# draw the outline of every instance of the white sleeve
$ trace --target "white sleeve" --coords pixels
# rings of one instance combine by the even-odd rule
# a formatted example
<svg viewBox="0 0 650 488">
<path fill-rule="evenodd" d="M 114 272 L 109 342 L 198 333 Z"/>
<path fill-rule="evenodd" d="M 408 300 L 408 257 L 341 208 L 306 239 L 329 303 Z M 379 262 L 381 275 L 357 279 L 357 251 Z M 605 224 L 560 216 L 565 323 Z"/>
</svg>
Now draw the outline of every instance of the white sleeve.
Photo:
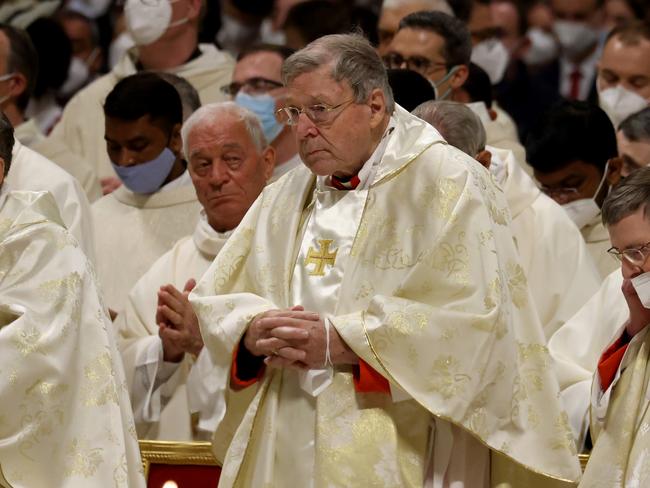
<svg viewBox="0 0 650 488">
<path fill-rule="evenodd" d="M 218 381 L 211 380 L 215 366 L 211 359 L 210 355 L 205 346 L 198 356 L 188 375 L 186 385 L 190 412 L 199 414 L 198 430 L 203 432 L 211 434 L 215 431 L 219 423 L 225 412 L 225 391 Z"/>
<path fill-rule="evenodd" d="M 159 421 L 161 412 L 172 395 L 179 383 L 180 374 L 176 374 L 180 369 L 182 362 L 174 363 L 163 361 L 163 350 L 160 338 L 154 335 L 140 339 L 143 343 L 139 350 L 135 359 L 135 367 L 131 397 L 133 405 L 134 416 L 136 423 L 146 422 L 150 423 Z"/>
</svg>

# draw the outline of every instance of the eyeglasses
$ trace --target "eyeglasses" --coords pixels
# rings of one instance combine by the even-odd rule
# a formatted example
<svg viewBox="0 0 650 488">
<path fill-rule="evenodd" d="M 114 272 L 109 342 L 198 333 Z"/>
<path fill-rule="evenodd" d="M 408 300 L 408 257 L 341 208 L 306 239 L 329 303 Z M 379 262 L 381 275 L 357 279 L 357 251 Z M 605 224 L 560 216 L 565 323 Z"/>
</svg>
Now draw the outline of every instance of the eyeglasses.
<svg viewBox="0 0 650 488">
<path fill-rule="evenodd" d="M 356 101 L 352 99 L 333 106 L 322 103 L 303 108 L 299 108 L 294 106 L 283 107 L 275 112 L 281 122 L 290 126 L 297 125 L 300 114 L 304 113 L 315 125 L 328 125 L 333 123 L 337 116 L 341 114 L 345 108 Z M 344 108 L 337 113 L 333 111 L 343 107 Z"/>
<path fill-rule="evenodd" d="M 407 69 L 423 74 L 427 74 L 434 69 L 440 67 L 446 67 L 446 64 L 441 62 L 434 62 L 421 56 L 414 56 L 406 58 L 397 53 L 390 53 L 383 57 L 384 64 L 390 69 L 399 69 L 405 65 Z"/>
<path fill-rule="evenodd" d="M 220 88 L 223 93 L 232 97 L 236 96 L 239 91 L 243 88 L 246 88 L 248 92 L 255 94 L 266 93 L 274 89 L 282 87 L 282 83 L 262 77 L 253 77 L 242 82 L 233 82 Z"/>
<path fill-rule="evenodd" d="M 541 186 L 540 189 L 543 193 L 550 197 L 554 199 L 560 198 L 566 198 L 573 197 L 579 194 L 578 188 L 574 187 L 567 187 L 553 188 L 545 186 Z"/>
<path fill-rule="evenodd" d="M 631 248 L 620 251 L 614 247 L 610 248 L 607 252 L 622 262 L 623 258 L 624 258 L 630 263 L 635 266 L 641 267 L 644 265 L 650 254 L 650 242 L 638 248 Z"/>
</svg>

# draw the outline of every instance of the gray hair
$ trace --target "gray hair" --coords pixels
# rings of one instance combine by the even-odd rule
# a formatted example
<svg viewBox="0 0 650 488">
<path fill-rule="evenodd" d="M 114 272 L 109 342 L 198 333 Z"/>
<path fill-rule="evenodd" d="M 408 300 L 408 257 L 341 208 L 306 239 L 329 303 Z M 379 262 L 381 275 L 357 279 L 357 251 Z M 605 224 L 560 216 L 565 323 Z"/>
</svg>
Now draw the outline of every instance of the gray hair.
<svg viewBox="0 0 650 488">
<path fill-rule="evenodd" d="M 181 129 L 181 134 L 184 157 L 189 161 L 189 152 L 188 141 L 190 133 L 197 127 L 209 126 L 221 116 L 228 115 L 232 115 L 236 117 L 244 123 L 245 127 L 258 151 L 263 151 L 268 145 L 259 120 L 255 114 L 247 109 L 242 107 L 231 101 L 226 102 L 212 103 L 203 106 L 194 112 L 184 123 Z"/>
<path fill-rule="evenodd" d="M 620 124 L 618 128 L 629 141 L 636 142 L 650 142 L 650 106 L 640 111 L 629 116 Z"/>
<path fill-rule="evenodd" d="M 15 139 L 14 138 L 14 130 L 12 125 L 7 116 L 0 110 L 0 156 L 4 161 L 4 176 L 8 174 L 12 160 L 12 153 Z"/>
<path fill-rule="evenodd" d="M 165 72 L 156 72 L 156 74 L 173 86 L 176 90 L 181 100 L 183 116 L 183 121 L 187 120 L 193 112 L 195 112 L 201 105 L 199 94 L 192 84 L 184 78 L 174 74 Z"/>
<path fill-rule="evenodd" d="M 418 6 L 422 6 L 421 10 L 430 10 L 443 12 L 454 17 L 454 13 L 447 0 L 384 0 L 382 4 L 381 10 L 396 9 L 411 4 L 417 4 Z"/>
<path fill-rule="evenodd" d="M 298 76 L 302 74 L 311 72 L 325 65 L 332 64 L 331 76 L 336 82 L 346 81 L 350 86 L 354 94 L 354 98 L 357 103 L 366 103 L 373 89 L 380 88 L 384 94 L 386 103 L 386 113 L 392 114 L 395 104 L 384 64 L 372 45 L 363 37 L 357 34 L 335 34 L 321 37 L 286 59 L 282 67 L 282 80 L 285 86 Z"/>
<path fill-rule="evenodd" d="M 480 119 L 472 110 L 462 103 L 447 101 L 428 101 L 415 108 L 412 113 L 435 127 L 447 142 L 473 158 L 486 148 L 486 131 Z"/>
<path fill-rule="evenodd" d="M 635 171 L 618 183 L 609 194 L 604 201 L 601 209 L 603 225 L 610 226 L 619 222 L 624 218 L 643 208 L 644 216 L 648 217 L 648 209 L 650 205 L 650 167 L 644 167 Z"/>
</svg>

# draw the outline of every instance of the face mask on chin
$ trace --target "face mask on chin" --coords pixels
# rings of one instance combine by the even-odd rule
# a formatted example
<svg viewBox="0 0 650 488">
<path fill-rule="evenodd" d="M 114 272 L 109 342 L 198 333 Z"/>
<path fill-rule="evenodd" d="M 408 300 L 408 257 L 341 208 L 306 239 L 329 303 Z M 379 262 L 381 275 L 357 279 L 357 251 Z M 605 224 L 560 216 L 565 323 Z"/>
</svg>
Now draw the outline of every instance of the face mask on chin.
<svg viewBox="0 0 650 488">
<path fill-rule="evenodd" d="M 599 37 L 599 31 L 584 22 L 579 22 L 563 20 L 556 20 L 554 24 L 553 29 L 564 52 L 571 58 L 579 56 L 586 52 L 592 46 L 597 44 Z"/>
<path fill-rule="evenodd" d="M 642 110 L 649 105 L 649 101 L 632 91 L 627 89 L 620 84 L 615 86 L 598 92 L 599 106 L 606 112 L 615 128 L 629 116 Z"/>
<path fill-rule="evenodd" d="M 136 45 L 143 46 L 151 44 L 161 38 L 168 29 L 185 23 L 189 21 L 188 17 L 171 22 L 172 14 L 172 4 L 180 0 L 161 0 L 155 1 L 131 0 L 127 0 L 124 8 L 125 18 L 127 29 Z"/>
<path fill-rule="evenodd" d="M 608 172 L 609 162 L 605 166 L 604 172 L 597 189 L 591 198 L 584 198 L 572 201 L 562 205 L 562 207 L 579 229 L 581 229 L 592 222 L 600 213 L 600 208 L 595 199 L 600 193 L 602 188 L 605 183 Z"/>
<path fill-rule="evenodd" d="M 150 194 L 159 190 L 169 175 L 176 160 L 176 155 L 167 147 L 154 159 L 145 163 L 129 166 L 120 166 L 112 163 L 113 168 L 126 187 L 135 193 L 140 194 Z"/>
<path fill-rule="evenodd" d="M 472 49 L 471 60 L 488 74 L 492 85 L 496 85 L 502 80 L 510 60 L 510 54 L 501 41 L 497 39 L 488 39 L 479 43 Z"/>
<path fill-rule="evenodd" d="M 59 94 L 65 97 L 71 97 L 72 95 L 86 84 L 90 77 L 90 71 L 89 67 L 95 60 L 99 53 L 99 49 L 95 47 L 86 61 L 83 60 L 77 57 L 73 57 L 71 60 L 67 78 L 66 80 L 59 90 Z"/>
<path fill-rule="evenodd" d="M 235 103 L 251 111 L 257 116 L 261 123 L 262 127 L 267 143 L 272 143 L 282 131 L 284 127 L 277 119 L 275 115 L 275 100 L 272 96 L 268 94 L 250 95 L 240 90 L 234 99 Z"/>
</svg>

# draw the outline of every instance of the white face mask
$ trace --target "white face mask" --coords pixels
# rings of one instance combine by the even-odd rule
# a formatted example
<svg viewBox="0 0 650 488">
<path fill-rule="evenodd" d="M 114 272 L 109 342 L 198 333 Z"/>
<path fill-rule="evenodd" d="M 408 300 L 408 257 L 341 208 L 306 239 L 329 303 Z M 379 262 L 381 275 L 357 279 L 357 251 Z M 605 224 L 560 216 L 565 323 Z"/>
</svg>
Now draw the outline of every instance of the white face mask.
<svg viewBox="0 0 650 488">
<path fill-rule="evenodd" d="M 77 57 L 72 57 L 66 80 L 58 92 L 65 97 L 69 97 L 75 93 L 86 84 L 90 76 L 89 65 L 93 63 L 99 53 L 99 49 L 95 47 L 86 61 L 84 61 Z"/>
<path fill-rule="evenodd" d="M 111 69 L 115 67 L 119 62 L 126 52 L 135 45 L 135 44 L 128 31 L 124 31 L 112 41 L 109 47 L 108 58 L 108 64 Z"/>
<path fill-rule="evenodd" d="M 530 47 L 524 55 L 523 58 L 524 62 L 529 65 L 538 65 L 548 63 L 558 56 L 558 48 L 556 40 L 552 35 L 538 27 L 533 27 L 527 32 L 527 36 L 530 41 Z"/>
<path fill-rule="evenodd" d="M 646 272 L 636 277 L 631 279 L 632 284 L 642 304 L 645 308 L 650 309 L 650 272 Z"/>
<path fill-rule="evenodd" d="M 480 102 L 472 102 L 465 105 L 472 110 L 480 119 L 484 126 L 485 127 L 491 122 L 491 118 L 486 105 L 484 102 L 478 101 Z"/>
<path fill-rule="evenodd" d="M 171 4 L 180 0 L 127 0 L 124 8 L 126 25 L 129 32 L 136 45 L 140 46 L 149 45 L 161 38 L 168 29 L 182 24 L 187 22 L 188 18 L 180 19 L 172 23 L 172 9 Z"/>
<path fill-rule="evenodd" d="M 111 0 L 71 0 L 66 6 L 67 9 L 76 11 L 91 19 L 95 19 L 106 13 L 111 3 Z"/>
<path fill-rule="evenodd" d="M 216 36 L 216 40 L 219 45 L 225 49 L 234 53 L 252 42 L 257 38 L 259 31 L 259 26 L 245 24 L 227 14 L 222 13 L 221 23 L 221 27 Z"/>
<path fill-rule="evenodd" d="M 575 200 L 562 205 L 562 207 L 579 229 L 581 229 L 592 222 L 600 213 L 600 208 L 596 202 L 595 199 L 599 194 L 605 182 L 608 173 L 609 161 L 604 168 L 604 172 L 597 189 L 592 197 Z"/>
<path fill-rule="evenodd" d="M 620 84 L 613 87 L 598 92 L 599 102 L 599 106 L 607 113 L 615 128 L 624 120 L 629 116 L 642 110 L 650 104 L 649 101 L 632 91 L 627 89 Z"/>
<path fill-rule="evenodd" d="M 483 69 L 488 75 L 492 84 L 498 84 L 503 78 L 506 69 L 510 61 L 510 54 L 501 41 L 497 39 L 489 39 L 481 42 L 474 46 L 471 55 L 471 61 Z"/>
<path fill-rule="evenodd" d="M 584 53 L 589 47 L 593 46 L 598 42 L 599 36 L 599 31 L 584 22 L 580 22 L 561 20 L 556 20 L 553 25 L 553 29 L 564 52 L 570 57 L 578 56 Z"/>
</svg>

